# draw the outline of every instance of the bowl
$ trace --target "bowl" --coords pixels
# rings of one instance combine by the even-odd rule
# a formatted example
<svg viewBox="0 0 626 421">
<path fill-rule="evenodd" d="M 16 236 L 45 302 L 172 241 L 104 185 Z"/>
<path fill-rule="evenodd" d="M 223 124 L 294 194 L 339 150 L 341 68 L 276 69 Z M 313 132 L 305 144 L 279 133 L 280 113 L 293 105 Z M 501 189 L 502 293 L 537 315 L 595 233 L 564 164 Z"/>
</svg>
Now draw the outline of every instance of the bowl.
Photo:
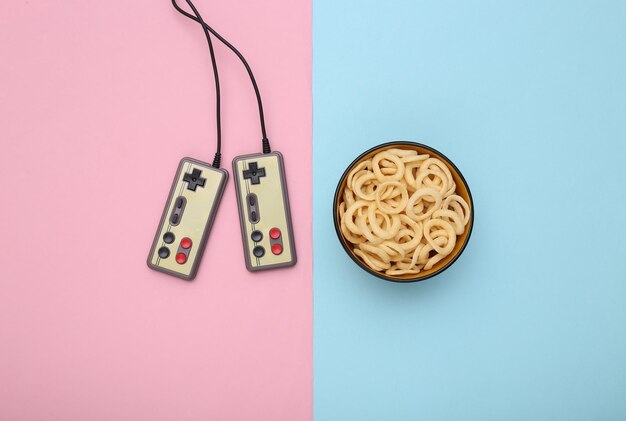
<svg viewBox="0 0 626 421">
<path fill-rule="evenodd" d="M 391 282 L 408 283 L 417 282 L 431 278 L 441 273 L 451 266 L 460 256 L 466 247 L 470 238 L 473 226 L 474 216 L 474 205 L 469 187 L 460 170 L 445 155 L 433 148 L 423 144 L 409 141 L 393 141 L 376 146 L 360 154 L 348 167 L 344 172 L 338 183 L 333 200 L 333 218 L 336 234 L 343 248 L 350 258 L 361 268 L 372 275 Z M 343 235 L 340 226 L 339 206 L 343 197 L 343 193 L 347 182 L 347 178 L 352 169 L 361 162 L 372 157 L 382 151 L 394 148 L 415 150 L 420 154 L 428 154 L 446 163 L 456 184 L 456 194 L 460 196 L 468 203 L 470 210 L 470 216 L 464 232 L 456 238 L 456 243 L 451 253 L 429 269 L 416 274 L 390 275 L 376 271 L 368 266 L 353 252 L 353 245 Z"/>
</svg>

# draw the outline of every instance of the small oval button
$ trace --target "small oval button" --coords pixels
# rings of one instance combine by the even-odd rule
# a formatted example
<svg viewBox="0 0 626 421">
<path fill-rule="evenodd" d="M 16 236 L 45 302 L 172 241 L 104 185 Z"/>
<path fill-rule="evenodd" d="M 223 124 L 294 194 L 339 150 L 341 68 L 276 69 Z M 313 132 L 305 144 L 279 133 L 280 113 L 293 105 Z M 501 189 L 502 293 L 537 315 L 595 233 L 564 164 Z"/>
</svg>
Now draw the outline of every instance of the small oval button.
<svg viewBox="0 0 626 421">
<path fill-rule="evenodd" d="M 163 237 L 163 241 L 168 244 L 169 244 L 173 243 L 175 239 L 175 235 L 171 232 L 166 232 Z"/>
<path fill-rule="evenodd" d="M 261 231 L 256 230 L 251 233 L 251 239 L 255 242 L 259 242 L 263 239 L 263 235 Z"/>
<path fill-rule="evenodd" d="M 251 223 L 254 224 L 258 223 L 260 219 L 259 207 L 259 203 L 257 197 L 254 193 L 249 193 L 246 198 L 246 203 L 248 218 Z"/>
<path fill-rule="evenodd" d="M 263 257 L 265 253 L 265 249 L 261 246 L 256 246 L 253 250 L 253 254 L 258 258 Z"/>
<path fill-rule="evenodd" d="M 187 259 L 187 256 L 183 253 L 178 253 L 176 256 L 176 262 L 180 264 L 182 264 L 186 263 Z"/>
<path fill-rule="evenodd" d="M 176 200 L 172 208 L 172 212 L 170 218 L 170 223 L 175 226 L 179 224 L 181 220 L 187 201 L 184 196 L 179 196 Z"/>
<path fill-rule="evenodd" d="M 271 248 L 273 254 L 277 255 L 281 254 L 283 250 L 282 245 L 277 243 L 278 244 L 273 244 Z"/>
<path fill-rule="evenodd" d="M 277 239 L 281 236 L 281 232 L 280 229 L 276 228 L 272 228 L 269 234 L 272 239 Z"/>
<path fill-rule="evenodd" d="M 164 259 L 168 257 L 169 257 L 170 253 L 169 249 L 166 247 L 162 247 L 158 250 L 158 254 L 160 258 Z"/>
</svg>

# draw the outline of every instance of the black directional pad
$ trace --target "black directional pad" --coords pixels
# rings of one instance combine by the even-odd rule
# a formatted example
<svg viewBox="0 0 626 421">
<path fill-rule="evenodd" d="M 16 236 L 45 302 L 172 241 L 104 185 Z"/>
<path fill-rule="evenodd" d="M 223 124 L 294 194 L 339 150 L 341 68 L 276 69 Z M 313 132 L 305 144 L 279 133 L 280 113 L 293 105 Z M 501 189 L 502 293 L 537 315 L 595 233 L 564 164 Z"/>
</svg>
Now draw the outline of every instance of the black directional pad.
<svg viewBox="0 0 626 421">
<path fill-rule="evenodd" d="M 202 172 L 198 168 L 194 168 L 192 172 L 184 174 L 183 181 L 187 182 L 188 184 L 187 188 L 190 190 L 195 191 L 197 186 L 204 187 L 206 179 L 201 177 Z"/>
<path fill-rule="evenodd" d="M 243 171 L 243 175 L 244 179 L 249 179 L 252 184 L 259 184 L 261 180 L 259 179 L 266 176 L 264 168 L 258 168 L 258 164 L 255 162 L 251 162 L 249 165 L 249 169 Z"/>
</svg>

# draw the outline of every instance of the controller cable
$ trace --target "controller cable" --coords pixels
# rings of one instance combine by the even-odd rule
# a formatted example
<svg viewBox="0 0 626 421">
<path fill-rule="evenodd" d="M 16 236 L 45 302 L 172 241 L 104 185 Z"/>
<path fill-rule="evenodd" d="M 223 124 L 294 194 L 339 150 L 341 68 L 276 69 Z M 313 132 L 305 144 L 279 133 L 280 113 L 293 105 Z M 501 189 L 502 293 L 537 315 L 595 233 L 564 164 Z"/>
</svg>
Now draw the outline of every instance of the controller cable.
<svg viewBox="0 0 626 421">
<path fill-rule="evenodd" d="M 216 84 L 217 107 L 218 147 L 218 152 L 215 159 L 221 159 L 221 135 L 220 112 L 220 96 L 218 75 L 213 48 L 209 33 L 213 34 L 221 42 L 236 54 L 243 64 L 247 72 L 253 86 L 255 92 L 258 108 L 262 138 L 262 150 L 264 154 L 271 153 L 270 143 L 267 136 L 262 102 L 259 89 L 251 68 L 243 55 L 230 43 L 204 21 L 195 7 L 190 0 L 185 0 L 195 14 L 191 14 L 184 10 L 177 4 L 177 0 L 172 0 L 172 4 L 177 11 L 188 18 L 197 22 L 202 26 L 208 41 Z"/>
<path fill-rule="evenodd" d="M 218 70 L 213 46 L 210 35 L 204 25 L 206 25 L 203 20 L 198 11 L 190 0 L 185 0 L 192 10 L 195 15 L 194 20 L 202 24 L 202 27 L 208 43 L 210 53 L 213 72 L 214 76 L 216 96 L 216 119 L 217 141 L 217 149 L 213 161 L 212 166 L 219 169 L 221 165 L 221 104 L 220 87 Z M 172 0 L 174 4 L 176 0 Z"/>
</svg>

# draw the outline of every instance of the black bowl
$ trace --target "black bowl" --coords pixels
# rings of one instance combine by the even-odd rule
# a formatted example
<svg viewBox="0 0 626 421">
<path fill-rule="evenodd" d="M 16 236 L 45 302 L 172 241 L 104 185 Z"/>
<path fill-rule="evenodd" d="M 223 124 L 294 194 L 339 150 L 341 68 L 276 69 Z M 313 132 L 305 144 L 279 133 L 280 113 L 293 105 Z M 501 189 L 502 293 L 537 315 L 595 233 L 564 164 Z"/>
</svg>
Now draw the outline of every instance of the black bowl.
<svg viewBox="0 0 626 421">
<path fill-rule="evenodd" d="M 460 256 L 469 242 L 474 222 L 474 205 L 471 193 L 466 181 L 462 174 L 452 161 L 440 152 L 431 147 L 419 143 L 407 141 L 393 141 L 376 146 L 360 154 L 347 168 L 340 179 L 335 192 L 333 203 L 333 218 L 336 234 L 342 246 L 348 255 L 360 268 L 377 277 L 391 282 L 406 283 L 416 282 L 431 278 L 441 273 L 452 265 Z M 413 275 L 391 276 L 374 270 L 369 267 L 357 256 L 353 253 L 351 245 L 344 237 L 340 228 L 339 207 L 348 174 L 357 164 L 381 151 L 390 148 L 412 149 L 422 153 L 426 153 L 443 161 L 447 164 L 457 185 L 457 194 L 465 199 L 470 208 L 470 217 L 465 232 L 457 238 L 457 244 L 451 253 L 429 270 Z"/>
</svg>

